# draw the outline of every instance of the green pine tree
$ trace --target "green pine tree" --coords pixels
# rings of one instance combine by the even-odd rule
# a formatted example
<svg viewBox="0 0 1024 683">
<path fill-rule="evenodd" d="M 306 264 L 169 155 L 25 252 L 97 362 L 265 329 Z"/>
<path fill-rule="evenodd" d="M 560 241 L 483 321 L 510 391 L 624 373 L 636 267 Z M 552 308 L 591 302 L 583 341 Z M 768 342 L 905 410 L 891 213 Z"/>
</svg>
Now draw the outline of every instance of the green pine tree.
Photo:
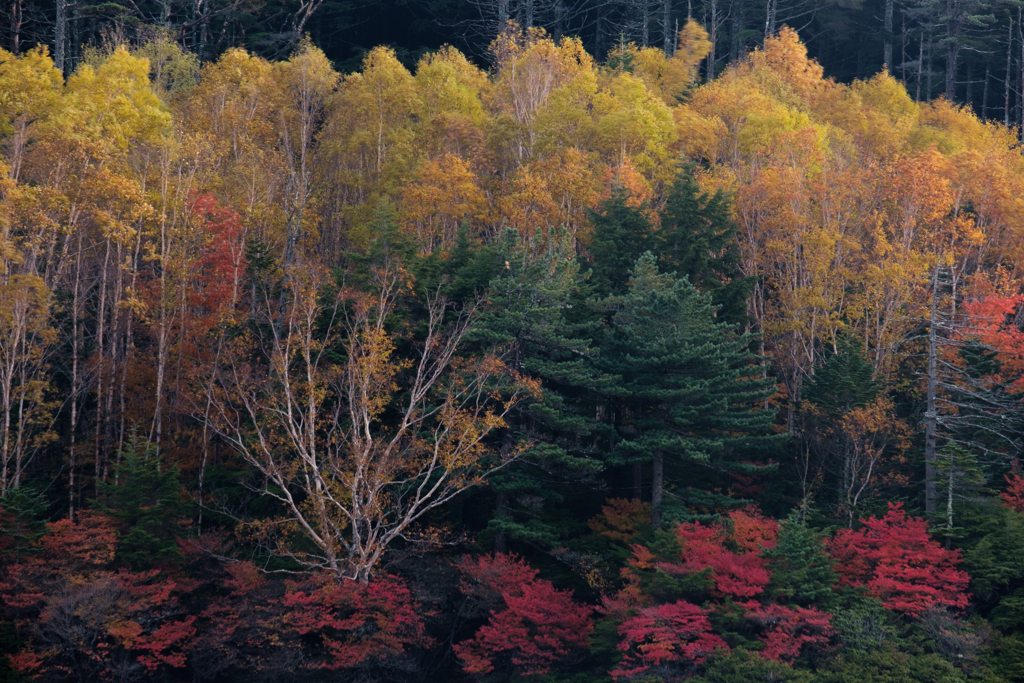
<svg viewBox="0 0 1024 683">
<path fill-rule="evenodd" d="M 787 602 L 803 606 L 827 601 L 832 595 L 832 585 L 836 583 L 837 578 L 825 548 L 823 535 L 810 527 L 795 512 L 780 523 L 777 544 L 764 552 L 771 577 L 768 593 Z"/>
<path fill-rule="evenodd" d="M 677 495 L 674 504 L 664 501 L 666 456 L 684 468 L 679 477 L 695 483 L 694 465 L 711 465 L 715 473 L 751 468 L 740 464 L 739 453 L 768 446 L 776 439 L 768 435 L 776 411 L 763 409 L 765 400 L 775 392 L 774 380 L 767 377 L 765 361 L 750 351 L 752 336 L 737 333 L 732 326 L 716 320 L 710 295 L 698 292 L 686 279 L 659 272 L 655 256 L 649 252 L 640 257 L 632 268 L 628 291 L 597 303 L 610 314 L 610 329 L 603 342 L 597 365 L 604 373 L 622 378 L 612 397 L 612 417 L 617 439 L 611 457 L 618 462 L 652 462 L 652 522 L 657 529 L 666 511 L 673 518 L 688 517 L 687 495 Z M 736 503 L 711 492 L 710 486 L 702 491 L 693 486 L 703 505 Z"/>
<path fill-rule="evenodd" d="M 491 478 L 491 488 L 496 494 L 496 512 L 489 524 L 498 551 L 504 551 L 510 539 L 549 546 L 560 536 L 550 514 L 553 507 L 564 500 L 565 491 L 575 482 L 587 481 L 603 466 L 588 446 L 595 423 L 571 397 L 584 397 L 589 389 L 610 381 L 594 371 L 589 359 L 594 353 L 589 335 L 591 325 L 567 323 L 564 315 L 580 285 L 581 276 L 571 237 L 565 230 L 551 231 L 536 251 L 514 231 L 509 228 L 495 246 L 502 268 L 491 282 L 487 295 L 488 310 L 477 326 L 476 338 L 486 346 L 506 348 L 506 363 L 516 371 L 540 382 L 540 396 L 520 403 L 509 417 L 502 448 L 516 448 L 527 442 L 531 444 L 518 462 Z"/>
<path fill-rule="evenodd" d="M 176 560 L 180 557 L 176 538 L 181 534 L 180 522 L 187 514 L 188 509 L 181 496 L 180 472 L 176 466 L 161 466 L 155 447 L 146 444 L 140 437 L 137 431 L 133 429 L 124 448 L 119 454 L 112 481 L 98 483 L 99 495 L 94 508 L 118 520 L 122 529 L 116 559 L 137 569 Z"/>
<path fill-rule="evenodd" d="M 656 234 L 652 248 L 659 256 L 660 263 L 668 270 L 674 270 L 680 276 L 686 276 L 697 289 L 710 294 L 720 320 L 735 324 L 743 324 L 747 318 L 747 303 L 756 278 L 743 276 L 740 266 L 739 248 L 735 240 L 736 226 L 731 217 L 730 198 L 720 190 L 710 195 L 701 191 L 694 178 L 692 165 L 687 165 L 680 171 L 667 195 L 666 203 L 660 214 L 660 227 Z"/>
</svg>

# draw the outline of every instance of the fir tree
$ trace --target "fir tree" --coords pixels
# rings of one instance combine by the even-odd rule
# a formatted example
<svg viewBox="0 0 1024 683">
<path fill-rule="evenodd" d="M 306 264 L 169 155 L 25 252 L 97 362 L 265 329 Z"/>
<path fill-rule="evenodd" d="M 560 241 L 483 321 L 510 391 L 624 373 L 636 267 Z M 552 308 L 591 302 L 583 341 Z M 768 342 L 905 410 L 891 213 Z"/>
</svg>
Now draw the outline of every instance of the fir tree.
<svg viewBox="0 0 1024 683">
<path fill-rule="evenodd" d="M 180 522 L 188 510 L 181 497 L 180 473 L 176 465 L 162 467 L 154 446 L 145 444 L 136 431 L 132 431 L 115 467 L 114 481 L 98 482 L 99 496 L 94 508 L 120 521 L 122 533 L 117 552 L 118 561 L 131 565 L 136 569 L 178 559 L 179 555 L 177 539 L 181 532 Z"/>
<path fill-rule="evenodd" d="M 540 381 L 540 397 L 520 404 L 509 418 L 502 447 L 507 449 L 531 444 L 518 462 L 491 479 L 491 487 L 497 494 L 496 514 L 488 526 L 496 537 L 496 550 L 504 551 L 510 539 L 550 545 L 557 539 L 557 529 L 542 517 L 544 504 L 562 502 L 566 485 L 595 474 L 603 465 L 587 451 L 595 422 L 579 410 L 580 402 L 568 400 L 567 396 L 585 397 L 589 389 L 610 381 L 594 371 L 588 359 L 593 355 L 588 326 L 567 323 L 564 314 L 581 282 L 571 238 L 565 230 L 552 231 L 535 252 L 514 230 L 508 229 L 497 245 L 498 261 L 504 265 L 488 287 L 488 311 L 478 325 L 477 336 L 489 346 L 506 347 L 506 363 L 516 371 Z"/>
<path fill-rule="evenodd" d="M 840 335 L 834 352 L 829 353 L 824 363 L 816 370 L 814 375 L 805 386 L 803 398 L 821 408 L 828 416 L 833 418 L 847 412 L 852 409 L 866 405 L 876 398 L 879 392 L 878 383 L 873 379 L 874 367 L 864 357 L 857 342 L 846 335 Z"/>
<path fill-rule="evenodd" d="M 24 561 L 26 555 L 39 552 L 37 541 L 45 534 L 46 500 L 28 485 L 23 484 L 8 491 L 0 502 L 0 554 L 8 564 L 17 564 Z"/>
<path fill-rule="evenodd" d="M 832 593 L 832 585 L 836 583 L 837 579 L 824 545 L 823 535 L 810 527 L 794 513 L 780 523 L 776 545 L 764 552 L 771 575 L 768 592 L 786 602 L 804 606 L 828 600 Z"/>
<path fill-rule="evenodd" d="M 648 252 L 637 260 L 631 272 L 628 291 L 598 303 L 610 313 L 611 328 L 604 341 L 597 366 L 607 374 L 622 377 L 615 394 L 614 423 L 618 440 L 611 455 L 619 462 L 652 462 L 652 523 L 658 528 L 662 520 L 666 454 L 689 468 L 688 480 L 693 481 L 692 464 L 712 465 L 719 472 L 742 467 L 734 457 L 742 449 L 763 447 L 774 439 L 767 434 L 776 412 L 759 408 L 775 390 L 774 381 L 765 377 L 765 361 L 749 351 L 752 337 L 736 333 L 732 326 L 716 321 L 710 295 L 698 292 L 686 279 L 659 272 L 654 255 Z M 677 509 L 671 516 L 685 517 L 689 510 Z M 704 493 L 718 503 L 729 503 L 706 491 Z"/>
<path fill-rule="evenodd" d="M 614 185 L 609 197 L 602 202 L 597 209 L 590 211 L 590 219 L 593 226 L 593 236 L 589 249 L 593 262 L 590 279 L 593 297 L 602 298 L 622 292 L 627 285 L 630 267 L 650 247 L 651 225 L 644 213 L 645 206 L 633 207 L 629 202 L 631 196 L 629 190 L 619 185 Z"/>
<path fill-rule="evenodd" d="M 710 294 L 720 320 L 735 324 L 745 323 L 747 315 L 747 302 L 756 278 L 743 276 L 739 266 L 740 262 L 738 245 L 735 240 L 736 227 L 730 216 L 731 210 L 729 197 L 720 190 L 711 195 L 701 191 L 694 178 L 692 165 L 687 165 L 678 174 L 667 196 L 665 205 L 660 214 L 660 224 L 652 248 L 659 256 L 659 261 L 669 270 L 675 270 L 678 276 L 686 276 L 697 289 Z"/>
</svg>

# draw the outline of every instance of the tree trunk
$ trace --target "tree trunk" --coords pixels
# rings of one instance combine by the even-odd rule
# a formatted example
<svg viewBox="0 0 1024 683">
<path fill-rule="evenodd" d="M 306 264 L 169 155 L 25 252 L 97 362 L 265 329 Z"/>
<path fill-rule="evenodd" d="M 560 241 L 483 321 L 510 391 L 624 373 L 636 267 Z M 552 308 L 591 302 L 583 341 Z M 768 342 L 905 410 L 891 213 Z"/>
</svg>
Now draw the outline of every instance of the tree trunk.
<svg viewBox="0 0 1024 683">
<path fill-rule="evenodd" d="M 924 61 L 924 34 L 922 33 L 919 40 L 919 48 L 918 71 L 917 75 L 916 100 L 921 102 Z"/>
<path fill-rule="evenodd" d="M 709 35 L 710 49 L 707 59 L 708 59 L 706 73 L 708 82 L 714 81 L 715 73 L 716 52 L 718 28 L 718 0 L 711 0 L 710 19 L 710 31 Z"/>
<path fill-rule="evenodd" d="M 990 77 L 990 65 L 986 63 L 986 68 L 984 81 L 983 92 L 981 107 L 981 119 L 983 123 L 987 122 L 988 101 Z"/>
<path fill-rule="evenodd" d="M 662 518 L 661 508 L 663 500 L 664 484 L 664 452 L 660 449 L 656 449 L 653 453 L 652 486 L 652 527 L 660 530 Z"/>
<path fill-rule="evenodd" d="M 883 65 L 886 70 L 891 73 L 893 68 L 892 62 L 893 34 L 893 24 L 894 0 L 886 0 L 884 11 L 884 33 L 883 56 Z"/>
<path fill-rule="evenodd" d="M 927 63 L 926 72 L 926 100 L 930 103 L 932 95 L 932 71 L 931 67 L 932 63 L 932 38 L 930 28 L 927 35 L 927 39 L 925 57 Z"/>
<path fill-rule="evenodd" d="M 666 56 L 671 56 L 673 44 L 673 33 L 671 29 L 672 0 L 663 0 L 662 6 L 663 14 L 662 20 L 663 32 L 663 50 Z"/>
<path fill-rule="evenodd" d="M 960 49 L 959 37 L 960 23 L 957 16 L 958 11 L 957 0 L 946 0 L 946 66 L 945 93 L 946 99 L 952 103 L 955 99 L 957 63 Z"/>
<path fill-rule="evenodd" d="M 14 55 L 18 55 L 20 51 L 20 31 L 23 21 L 23 0 L 11 0 L 10 17 L 11 47 L 11 51 Z"/>
<path fill-rule="evenodd" d="M 936 265 L 933 273 L 931 311 L 928 340 L 927 400 L 925 416 L 925 506 L 927 514 L 931 519 L 936 511 L 936 487 L 937 427 L 936 397 L 937 387 L 937 318 L 936 311 L 937 307 L 938 279 L 939 266 Z"/>
<path fill-rule="evenodd" d="M 1009 23 L 1006 59 L 1006 76 L 1004 80 L 1004 126 L 1009 126 L 1010 120 L 1010 97 L 1012 73 L 1013 35 L 1013 20 L 1011 15 Z"/>
<path fill-rule="evenodd" d="M 505 518 L 508 514 L 508 493 L 505 491 L 498 491 L 495 509 L 496 509 L 496 518 L 501 519 Z M 503 530 L 499 529 L 495 535 L 494 540 L 494 553 L 508 553 L 508 540 L 507 535 Z"/>
<path fill-rule="evenodd" d="M 645 48 L 650 45 L 650 34 L 651 4 L 651 0 L 641 0 L 642 10 L 642 44 Z"/>
<path fill-rule="evenodd" d="M 66 0 L 56 0 L 56 18 L 55 25 L 54 58 L 55 66 L 64 76 L 65 72 L 65 49 L 67 26 L 67 7 Z"/>
</svg>

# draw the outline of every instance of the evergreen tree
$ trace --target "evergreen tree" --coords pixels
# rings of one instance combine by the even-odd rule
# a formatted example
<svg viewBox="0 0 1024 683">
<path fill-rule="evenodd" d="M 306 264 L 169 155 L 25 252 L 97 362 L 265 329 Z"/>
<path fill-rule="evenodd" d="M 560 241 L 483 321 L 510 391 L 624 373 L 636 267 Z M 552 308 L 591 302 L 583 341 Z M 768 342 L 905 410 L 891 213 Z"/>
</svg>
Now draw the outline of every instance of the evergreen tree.
<svg viewBox="0 0 1024 683">
<path fill-rule="evenodd" d="M 852 409 L 866 405 L 876 398 L 881 388 L 873 378 L 874 368 L 865 358 L 857 341 L 842 333 L 838 338 L 835 351 L 828 353 L 825 361 L 815 372 L 814 376 L 806 383 L 803 394 L 803 398 L 821 408 L 829 418 L 834 418 L 847 412 Z"/>
<path fill-rule="evenodd" d="M 593 456 L 590 436 L 596 425 L 581 407 L 589 390 L 610 382 L 595 371 L 588 359 L 595 354 L 589 337 L 592 325 L 568 323 L 563 316 L 580 285 L 580 273 L 571 238 L 565 230 L 551 231 L 536 251 L 513 230 L 509 228 L 497 245 L 498 262 L 505 265 L 488 287 L 488 311 L 478 325 L 477 337 L 487 345 L 507 348 L 506 363 L 516 371 L 539 381 L 539 398 L 521 402 L 510 416 L 502 447 L 506 449 L 530 445 L 519 461 L 491 479 L 491 489 L 497 493 L 496 516 L 489 522 L 497 551 L 504 551 L 510 539 L 543 544 L 553 543 L 558 537 L 557 529 L 543 515 L 545 503 L 562 503 L 567 484 L 591 477 L 603 464 Z"/>
<path fill-rule="evenodd" d="M 652 462 L 652 523 L 658 528 L 667 509 L 673 507 L 672 517 L 686 517 L 690 510 L 664 503 L 666 454 L 687 465 L 687 480 L 694 481 L 692 464 L 713 465 L 714 471 L 750 470 L 735 457 L 744 450 L 768 446 L 775 438 L 767 436 L 776 412 L 762 408 L 766 399 L 775 392 L 774 381 L 766 377 L 764 360 L 749 351 L 753 337 L 736 333 L 731 325 L 716 321 L 710 295 L 698 292 L 686 279 L 659 272 L 654 255 L 648 252 L 635 262 L 626 294 L 609 297 L 597 305 L 610 313 L 611 329 L 605 337 L 597 365 L 605 373 L 622 377 L 614 396 L 613 422 L 618 440 L 611 455 L 619 462 Z M 701 503 L 723 504 L 736 503 L 704 490 Z M 676 497 L 684 505 L 686 496 Z"/>
<path fill-rule="evenodd" d="M 803 606 L 828 600 L 832 593 L 832 585 L 838 581 L 824 546 L 823 535 L 810 527 L 794 513 L 780 523 L 776 545 L 764 551 L 771 577 L 768 592 L 788 602 Z"/>
<path fill-rule="evenodd" d="M 187 508 L 181 497 L 180 473 L 177 465 L 162 467 L 154 446 L 146 444 L 134 429 L 115 464 L 113 481 L 98 482 L 99 496 L 94 508 L 120 521 L 122 533 L 117 552 L 118 561 L 131 565 L 136 569 L 178 559 L 179 553 L 176 539 L 181 533 L 180 522 L 187 512 Z"/>
<path fill-rule="evenodd" d="M 747 302 L 756 278 L 743 276 L 739 266 L 740 261 L 738 245 L 735 240 L 736 227 L 730 216 L 731 209 L 729 197 L 720 190 L 710 195 L 701 191 L 694 178 L 692 165 L 687 165 L 680 171 L 667 195 L 666 203 L 660 214 L 660 226 L 652 247 L 665 267 L 688 279 L 699 290 L 710 294 L 719 320 L 735 324 L 745 323 L 747 315 Z"/>
<path fill-rule="evenodd" d="M 16 564 L 22 562 L 26 555 L 38 552 L 37 542 L 45 532 L 46 500 L 28 485 L 23 484 L 8 491 L 0 502 L 0 555 L 5 563 Z"/>
<path fill-rule="evenodd" d="M 634 263 L 651 245 L 651 225 L 644 213 L 645 206 L 630 206 L 631 192 L 620 185 L 614 185 L 609 197 L 602 202 L 597 209 L 590 211 L 590 219 L 593 226 L 593 236 L 589 248 L 592 259 L 591 279 L 592 295 L 601 298 L 622 292 L 627 285 L 630 269 Z"/>
</svg>

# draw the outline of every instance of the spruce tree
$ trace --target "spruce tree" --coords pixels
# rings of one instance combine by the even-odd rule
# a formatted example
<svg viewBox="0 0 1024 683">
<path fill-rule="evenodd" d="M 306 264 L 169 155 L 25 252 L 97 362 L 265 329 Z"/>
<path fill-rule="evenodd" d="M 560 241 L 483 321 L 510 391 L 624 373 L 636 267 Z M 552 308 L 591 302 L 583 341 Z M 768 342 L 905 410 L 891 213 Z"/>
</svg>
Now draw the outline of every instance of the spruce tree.
<svg viewBox="0 0 1024 683">
<path fill-rule="evenodd" d="M 137 569 L 179 559 L 177 538 L 181 533 L 180 521 L 187 515 L 187 507 L 181 497 L 180 473 L 177 466 L 162 466 L 154 446 L 145 444 L 136 431 L 132 431 L 114 469 L 114 481 L 98 482 L 99 496 L 94 508 L 120 521 L 122 533 L 117 552 L 117 560 Z"/>
<path fill-rule="evenodd" d="M 739 462 L 737 455 L 746 450 L 765 447 L 775 439 L 768 434 L 776 411 L 763 408 L 765 400 L 775 392 L 774 381 L 767 377 L 765 361 L 750 351 L 752 336 L 737 333 L 732 326 L 716 320 L 710 295 L 698 292 L 686 279 L 659 272 L 655 256 L 649 252 L 639 258 L 632 269 L 627 293 L 609 297 L 597 305 L 609 312 L 610 329 L 603 342 L 597 366 L 607 374 L 622 377 L 613 395 L 617 399 L 614 419 L 617 441 L 611 455 L 618 462 L 652 462 L 652 525 L 659 527 L 665 512 L 674 507 L 670 517 L 687 517 L 686 496 L 678 496 L 676 504 L 664 505 L 666 455 L 675 463 L 686 465 L 686 478 L 693 483 L 693 465 L 712 465 L 717 472 L 752 468 Z M 707 489 L 699 493 L 702 504 L 725 504 L 729 503 Z"/>
<path fill-rule="evenodd" d="M 692 165 L 687 165 L 678 174 L 667 196 L 665 205 L 660 214 L 660 226 L 651 245 L 663 267 L 687 278 L 699 290 L 710 294 L 720 320 L 735 324 L 745 323 L 747 315 L 747 302 L 756 278 L 744 276 L 741 271 L 739 249 L 735 239 L 736 227 L 731 217 L 730 198 L 720 190 L 711 195 L 701 191 L 694 178 Z"/>
<path fill-rule="evenodd" d="M 564 315 L 580 285 L 581 277 L 571 238 L 565 230 L 551 230 L 538 248 L 524 241 L 516 230 L 507 229 L 496 246 L 501 269 L 487 290 L 488 309 L 477 327 L 477 338 L 486 345 L 506 348 L 505 362 L 518 373 L 538 380 L 538 397 L 521 402 L 509 417 L 501 448 L 527 448 L 517 462 L 491 478 L 491 488 L 497 495 L 495 516 L 488 525 L 495 535 L 495 550 L 504 551 L 510 539 L 545 545 L 555 542 L 559 532 L 545 516 L 543 508 L 563 501 L 565 489 L 575 481 L 586 480 L 602 468 L 601 461 L 593 457 L 590 434 L 596 426 L 589 411 L 580 410 L 589 391 L 609 382 L 588 362 L 593 353 L 589 324 L 569 324 Z"/>
</svg>

